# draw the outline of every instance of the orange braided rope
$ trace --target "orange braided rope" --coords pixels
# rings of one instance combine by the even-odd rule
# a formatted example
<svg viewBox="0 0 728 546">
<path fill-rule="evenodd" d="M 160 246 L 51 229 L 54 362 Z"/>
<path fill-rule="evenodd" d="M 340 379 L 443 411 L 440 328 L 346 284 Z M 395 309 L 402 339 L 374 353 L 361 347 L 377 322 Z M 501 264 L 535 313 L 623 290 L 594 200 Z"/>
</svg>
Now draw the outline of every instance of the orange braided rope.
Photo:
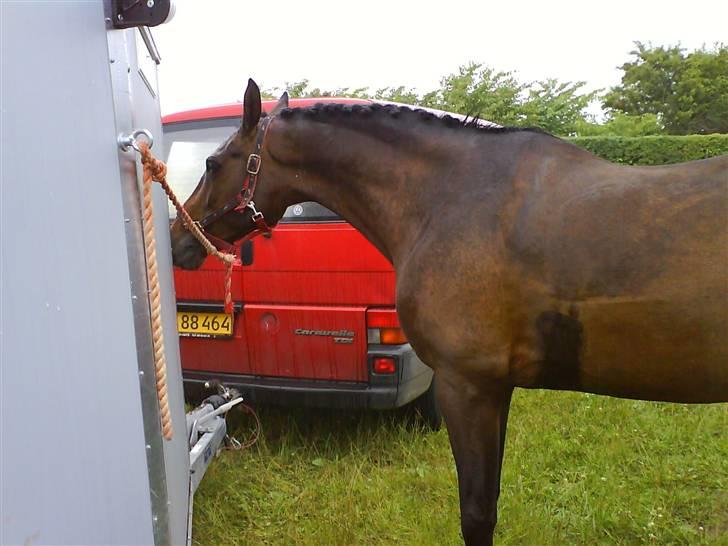
<svg viewBox="0 0 728 546">
<path fill-rule="evenodd" d="M 153 156 L 146 142 L 139 142 L 139 147 L 143 168 L 143 211 L 142 215 L 149 287 L 150 292 L 149 296 L 151 312 L 152 336 L 155 365 L 156 382 L 163 436 L 167 441 L 172 439 L 172 425 L 168 400 L 165 352 L 161 316 L 161 303 L 153 219 L 152 192 L 152 182 L 156 180 L 160 183 L 168 197 L 175 206 L 184 225 L 203 246 L 207 252 L 219 258 L 226 265 L 225 286 L 225 313 L 232 313 L 231 281 L 232 275 L 232 267 L 235 261 L 235 255 L 220 252 L 204 235 L 177 199 L 166 181 L 167 166 Z"/>
</svg>

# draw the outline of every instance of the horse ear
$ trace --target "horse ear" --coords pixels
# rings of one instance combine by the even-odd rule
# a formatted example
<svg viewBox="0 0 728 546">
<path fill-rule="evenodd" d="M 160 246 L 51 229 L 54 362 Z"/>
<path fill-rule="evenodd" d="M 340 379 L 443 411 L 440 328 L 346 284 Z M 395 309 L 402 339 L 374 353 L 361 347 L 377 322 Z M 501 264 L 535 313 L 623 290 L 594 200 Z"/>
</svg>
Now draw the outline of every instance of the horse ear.
<svg viewBox="0 0 728 546">
<path fill-rule="evenodd" d="M 247 131 L 256 127 L 261 115 L 261 97 L 259 88 L 255 81 L 250 78 L 244 96 L 243 113 L 242 130 Z"/>
<path fill-rule="evenodd" d="M 289 97 L 287 92 L 284 92 L 279 99 L 277 104 L 271 112 L 270 115 L 277 115 L 282 110 L 288 107 L 289 101 Z"/>
</svg>

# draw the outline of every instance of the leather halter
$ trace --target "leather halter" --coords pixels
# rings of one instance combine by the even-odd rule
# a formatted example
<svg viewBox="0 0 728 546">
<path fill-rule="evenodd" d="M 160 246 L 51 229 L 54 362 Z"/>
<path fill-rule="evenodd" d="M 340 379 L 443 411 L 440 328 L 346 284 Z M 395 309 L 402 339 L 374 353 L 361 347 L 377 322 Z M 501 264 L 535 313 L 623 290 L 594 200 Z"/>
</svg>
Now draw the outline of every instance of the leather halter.
<svg viewBox="0 0 728 546">
<path fill-rule="evenodd" d="M 208 239 L 221 251 L 237 254 L 237 247 L 210 233 L 205 228 L 229 213 L 244 215 L 248 208 L 252 213 L 252 221 L 255 225 L 254 229 L 243 238 L 247 240 L 262 233 L 270 232 L 271 228 L 267 223 L 262 212 L 257 210 L 252 199 L 255 191 L 262 162 L 261 152 L 268 129 L 274 119 L 271 115 L 262 120 L 256 136 L 256 140 L 253 152 L 249 155 L 246 164 L 246 174 L 239 192 L 221 208 L 209 213 L 200 220 L 196 222 L 198 226 Z"/>
</svg>

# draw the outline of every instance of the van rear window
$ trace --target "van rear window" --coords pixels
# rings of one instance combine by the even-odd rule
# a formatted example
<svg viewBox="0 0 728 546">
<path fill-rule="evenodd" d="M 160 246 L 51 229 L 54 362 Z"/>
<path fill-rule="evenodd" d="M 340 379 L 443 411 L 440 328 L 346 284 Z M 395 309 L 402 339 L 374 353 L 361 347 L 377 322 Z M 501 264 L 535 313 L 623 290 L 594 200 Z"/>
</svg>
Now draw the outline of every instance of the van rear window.
<svg viewBox="0 0 728 546">
<path fill-rule="evenodd" d="M 168 174 L 167 178 L 173 190 L 180 201 L 185 202 L 195 189 L 204 171 L 205 160 L 210 155 L 237 130 L 239 121 L 237 118 L 228 120 L 207 120 L 164 126 L 164 158 L 167 164 Z M 288 207 L 280 223 L 319 222 L 341 221 L 340 217 L 334 212 L 315 202 L 305 202 Z M 169 209 L 170 218 L 176 218 L 176 211 L 170 202 Z"/>
<path fill-rule="evenodd" d="M 172 125 L 164 127 L 164 159 L 167 164 L 167 179 L 180 202 L 184 203 L 193 192 L 204 172 L 206 159 L 210 155 L 237 130 L 237 118 L 223 125 L 219 123 L 212 124 L 207 121 L 194 122 Z M 169 212 L 170 218 L 176 218 L 176 211 L 173 205 L 169 202 Z"/>
<path fill-rule="evenodd" d="M 341 221 L 341 219 L 336 213 L 325 207 L 315 202 L 304 202 L 288 207 L 280 223 L 315 222 L 322 222 Z"/>
</svg>

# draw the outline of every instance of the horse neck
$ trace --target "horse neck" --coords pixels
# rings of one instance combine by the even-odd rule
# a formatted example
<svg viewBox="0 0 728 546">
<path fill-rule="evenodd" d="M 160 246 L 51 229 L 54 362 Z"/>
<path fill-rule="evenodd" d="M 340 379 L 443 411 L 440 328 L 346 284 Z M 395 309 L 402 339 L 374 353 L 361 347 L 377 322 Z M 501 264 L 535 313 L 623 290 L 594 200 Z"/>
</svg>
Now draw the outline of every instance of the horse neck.
<svg viewBox="0 0 728 546">
<path fill-rule="evenodd" d="M 318 202 L 342 216 L 367 237 L 395 265 L 413 244 L 431 212 L 428 200 L 435 198 L 435 190 L 430 182 L 432 175 L 430 160 L 424 150 L 413 149 L 411 140 L 406 148 L 396 142 L 389 142 L 349 128 L 327 123 L 318 123 L 300 119 L 291 121 L 285 120 L 271 131 L 269 142 L 271 154 L 282 171 L 277 179 L 284 180 L 287 204 L 308 200 Z"/>
</svg>

